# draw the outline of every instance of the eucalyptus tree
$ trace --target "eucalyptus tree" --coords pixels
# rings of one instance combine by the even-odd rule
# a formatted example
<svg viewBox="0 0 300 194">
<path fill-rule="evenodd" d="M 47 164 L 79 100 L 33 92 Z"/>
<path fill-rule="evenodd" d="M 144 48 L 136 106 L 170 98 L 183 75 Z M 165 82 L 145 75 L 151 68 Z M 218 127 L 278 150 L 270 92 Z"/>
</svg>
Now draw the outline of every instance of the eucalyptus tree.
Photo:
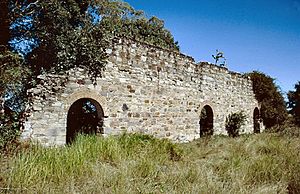
<svg viewBox="0 0 300 194">
<path fill-rule="evenodd" d="M 288 94 L 288 108 L 290 108 L 290 113 L 294 116 L 296 123 L 296 124 L 300 126 L 300 80 L 299 82 L 295 84 L 294 91 L 289 91 Z"/>
<path fill-rule="evenodd" d="M 22 83 L 24 78 L 28 75 L 29 69 L 25 65 L 23 58 L 17 53 L 12 51 L 11 41 L 14 36 L 13 25 L 15 21 L 15 17 L 17 14 L 13 12 L 15 2 L 10 0 L 2 0 L 0 3 L 0 99 L 1 111 L 3 114 L 3 97 L 5 93 L 8 88 L 12 89 L 12 88 L 16 87 Z"/>
<path fill-rule="evenodd" d="M 38 45 L 28 57 L 28 61 L 36 75 L 43 71 L 53 70 L 57 72 L 66 70 L 76 66 L 86 68 L 94 80 L 98 76 L 100 76 L 105 67 L 105 61 L 107 57 L 105 51 L 108 46 L 111 39 L 115 37 L 123 37 L 130 38 L 165 48 L 175 50 L 179 50 L 178 43 L 175 42 L 173 37 L 169 31 L 165 29 L 163 21 L 155 17 L 147 18 L 142 11 L 135 11 L 129 4 L 122 1 L 100 0 L 91 1 L 69 0 L 47 0 L 36 3 L 36 11 L 38 12 L 32 21 L 31 37 L 37 41 Z M 98 17 L 99 20 L 95 22 L 94 17 Z"/>
<path fill-rule="evenodd" d="M 261 106 L 261 117 L 263 120 L 264 125 L 268 128 L 281 124 L 286 120 L 288 115 L 287 112 L 286 104 L 282 95 L 278 87 L 275 83 L 275 80 L 269 76 L 261 72 L 254 71 L 254 72 L 245 75 L 252 77 L 251 78 L 253 85 L 253 90 L 256 98 L 260 104 Z"/>
</svg>

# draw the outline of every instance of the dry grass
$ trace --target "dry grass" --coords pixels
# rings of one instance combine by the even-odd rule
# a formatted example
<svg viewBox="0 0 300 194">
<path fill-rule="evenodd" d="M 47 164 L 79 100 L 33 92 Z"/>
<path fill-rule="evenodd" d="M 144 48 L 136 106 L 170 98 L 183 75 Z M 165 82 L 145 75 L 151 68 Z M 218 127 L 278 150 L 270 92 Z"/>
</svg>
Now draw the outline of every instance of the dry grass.
<svg viewBox="0 0 300 194">
<path fill-rule="evenodd" d="M 203 139 L 187 144 L 174 144 L 166 140 L 159 140 L 146 135 L 133 134 L 106 138 L 81 136 L 74 145 L 68 147 L 52 148 L 43 148 L 39 146 L 31 146 L 6 159 L 2 158 L 2 170 L 0 174 L 0 192 L 25 193 L 289 193 L 300 193 L 300 138 L 286 137 L 281 137 L 277 135 L 267 134 L 244 136 L 238 138 L 216 137 L 209 139 Z"/>
</svg>

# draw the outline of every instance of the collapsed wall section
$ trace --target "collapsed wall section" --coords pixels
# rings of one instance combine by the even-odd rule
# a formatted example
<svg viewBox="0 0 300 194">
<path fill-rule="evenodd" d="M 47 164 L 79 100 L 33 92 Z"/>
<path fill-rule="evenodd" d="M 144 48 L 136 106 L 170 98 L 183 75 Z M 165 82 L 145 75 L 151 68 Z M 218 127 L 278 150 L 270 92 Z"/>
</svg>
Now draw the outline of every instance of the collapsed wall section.
<svg viewBox="0 0 300 194">
<path fill-rule="evenodd" d="M 28 110 L 28 115 L 23 134 L 24 138 L 36 139 L 44 144 L 65 144 L 66 140 L 68 111 L 74 102 L 83 98 L 93 99 L 101 105 L 105 116 L 104 118 L 103 133 L 108 135 L 126 132 L 139 132 L 151 134 L 157 137 L 166 138 L 181 142 L 191 141 L 200 137 L 200 114 L 203 107 L 207 105 L 211 107 L 213 114 L 213 126 L 214 134 L 226 134 L 225 127 L 225 117 L 234 112 L 244 111 L 247 117 L 247 122 L 241 131 L 249 133 L 253 131 L 253 111 L 258 104 L 254 97 L 250 79 L 229 71 L 227 69 L 206 63 L 197 64 L 192 58 L 179 53 L 166 50 L 132 40 L 116 39 L 107 51 L 109 58 L 103 77 L 97 79 L 97 85 L 93 85 L 86 71 L 78 68 L 70 70 L 66 74 L 61 76 L 48 74 L 39 76 L 40 84 L 28 91 L 32 97 L 32 103 Z"/>
</svg>

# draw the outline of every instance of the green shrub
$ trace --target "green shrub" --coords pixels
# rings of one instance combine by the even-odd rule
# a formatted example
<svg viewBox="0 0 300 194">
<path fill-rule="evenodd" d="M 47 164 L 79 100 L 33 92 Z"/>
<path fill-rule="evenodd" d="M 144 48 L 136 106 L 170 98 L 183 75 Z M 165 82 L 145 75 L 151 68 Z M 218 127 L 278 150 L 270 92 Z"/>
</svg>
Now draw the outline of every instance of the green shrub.
<svg viewBox="0 0 300 194">
<path fill-rule="evenodd" d="M 19 130 L 20 126 L 17 115 L 10 116 L 4 115 L 6 114 L 1 114 L 0 117 L 0 151 L 1 151 L 8 145 L 17 138 L 19 134 Z"/>
<path fill-rule="evenodd" d="M 239 134 L 239 130 L 242 125 L 244 125 L 246 118 L 245 114 L 242 111 L 237 113 L 232 113 L 226 117 L 226 122 L 225 127 L 227 132 L 230 137 L 237 137 Z"/>
<path fill-rule="evenodd" d="M 296 125 L 296 122 L 294 117 L 290 115 L 281 125 L 278 125 L 271 128 L 268 128 L 264 131 L 267 133 L 277 133 L 282 136 L 291 137 L 300 137 L 300 127 Z"/>
</svg>

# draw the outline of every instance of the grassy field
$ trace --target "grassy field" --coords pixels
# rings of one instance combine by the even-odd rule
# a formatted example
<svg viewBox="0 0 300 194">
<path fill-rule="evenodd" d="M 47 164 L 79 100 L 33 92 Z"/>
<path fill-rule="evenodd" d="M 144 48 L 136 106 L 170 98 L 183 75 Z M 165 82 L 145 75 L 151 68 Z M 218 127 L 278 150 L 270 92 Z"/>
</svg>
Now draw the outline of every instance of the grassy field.
<svg viewBox="0 0 300 194">
<path fill-rule="evenodd" d="M 166 140 L 158 140 L 150 136 L 137 134 L 125 135 L 105 138 L 97 137 L 86 137 L 82 136 L 71 146 L 55 148 L 47 148 L 31 145 L 24 145 L 17 151 L 9 156 L 1 155 L 0 192 L 17 193 L 300 193 L 300 138 L 283 137 L 273 134 L 265 134 L 246 136 L 235 138 L 221 137 L 217 136 L 210 139 L 202 139 L 186 144 L 174 144 Z"/>
</svg>

